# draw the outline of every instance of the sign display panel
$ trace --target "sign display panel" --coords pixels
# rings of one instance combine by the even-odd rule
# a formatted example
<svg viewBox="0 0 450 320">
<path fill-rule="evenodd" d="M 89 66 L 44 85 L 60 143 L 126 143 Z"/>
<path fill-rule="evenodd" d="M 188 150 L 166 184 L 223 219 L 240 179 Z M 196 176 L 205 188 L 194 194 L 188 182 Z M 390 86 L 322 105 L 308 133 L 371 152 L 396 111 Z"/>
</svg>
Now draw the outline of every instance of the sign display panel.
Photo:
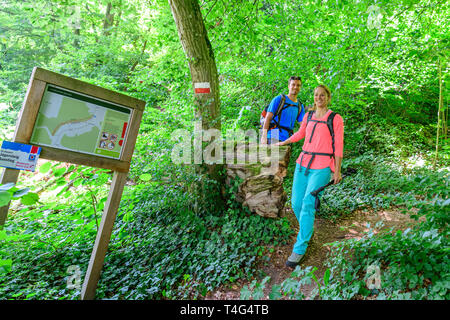
<svg viewBox="0 0 450 320">
<path fill-rule="evenodd" d="M 31 144 L 45 146 L 115 159 L 120 159 L 122 152 L 129 122 L 132 114 L 132 109 L 97 98 L 53 85 L 47 84 L 40 106 L 30 141 Z"/>
</svg>

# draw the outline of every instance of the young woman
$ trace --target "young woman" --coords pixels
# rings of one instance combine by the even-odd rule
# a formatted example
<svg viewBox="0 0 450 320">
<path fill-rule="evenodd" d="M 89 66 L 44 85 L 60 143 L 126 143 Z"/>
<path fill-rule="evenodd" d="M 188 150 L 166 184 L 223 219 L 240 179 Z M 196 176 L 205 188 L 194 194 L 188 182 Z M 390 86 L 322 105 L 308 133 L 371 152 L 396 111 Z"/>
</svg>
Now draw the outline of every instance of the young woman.
<svg viewBox="0 0 450 320">
<path fill-rule="evenodd" d="M 341 167 L 343 155 L 343 141 L 344 129 L 342 117 L 338 114 L 334 113 L 328 108 L 331 100 L 331 93 L 328 87 L 324 85 L 320 85 L 314 89 L 314 109 L 306 114 L 298 131 L 288 139 L 282 142 L 275 144 L 281 146 L 295 142 L 305 138 L 303 149 L 298 158 L 294 175 L 291 201 L 293 210 L 300 226 L 299 232 L 291 254 L 286 263 L 287 266 L 293 268 L 299 264 L 304 255 L 313 232 L 315 213 L 315 199 L 310 193 L 328 183 L 332 174 L 335 185 L 342 180 L 341 171 Z M 334 133 L 334 140 L 327 124 L 327 120 L 330 115 Z"/>
</svg>

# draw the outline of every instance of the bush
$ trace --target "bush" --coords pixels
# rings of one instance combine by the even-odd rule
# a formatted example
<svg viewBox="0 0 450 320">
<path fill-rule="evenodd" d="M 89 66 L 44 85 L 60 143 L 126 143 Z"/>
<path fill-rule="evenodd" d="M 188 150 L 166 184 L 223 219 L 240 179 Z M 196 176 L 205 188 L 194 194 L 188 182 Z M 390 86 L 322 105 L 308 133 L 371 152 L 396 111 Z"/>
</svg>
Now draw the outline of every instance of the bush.
<svg viewBox="0 0 450 320">
<path fill-rule="evenodd" d="M 450 279 L 448 272 L 450 265 L 450 260 L 448 256 L 449 243 L 448 239 L 449 231 L 436 229 L 430 224 L 423 224 L 411 229 L 396 232 L 388 231 L 376 236 L 370 231 L 359 241 L 354 239 L 334 243 L 327 264 L 331 271 L 331 278 L 330 283 L 322 297 L 324 299 L 350 299 L 368 297 L 380 299 L 427 299 L 431 300 L 440 299 L 449 299 Z M 380 287 L 369 290 L 367 284 L 371 275 L 367 270 L 370 265 L 378 267 L 380 271 Z"/>
</svg>

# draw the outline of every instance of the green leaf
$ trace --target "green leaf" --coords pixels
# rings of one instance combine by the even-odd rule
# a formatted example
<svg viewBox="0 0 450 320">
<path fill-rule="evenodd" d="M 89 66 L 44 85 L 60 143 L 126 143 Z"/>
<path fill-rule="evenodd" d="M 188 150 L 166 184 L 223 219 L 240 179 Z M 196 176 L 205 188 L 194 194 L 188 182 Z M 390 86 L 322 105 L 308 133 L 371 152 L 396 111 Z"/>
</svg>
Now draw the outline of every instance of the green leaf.
<svg viewBox="0 0 450 320">
<path fill-rule="evenodd" d="M 66 172 L 66 168 L 62 167 L 64 168 L 59 168 L 53 171 L 53 175 L 56 177 L 60 177 L 61 176 Z"/>
<path fill-rule="evenodd" d="M 51 162 L 46 162 L 39 167 L 39 172 L 43 174 L 47 173 L 50 170 L 51 166 Z"/>
<path fill-rule="evenodd" d="M 8 204 L 11 200 L 11 194 L 9 192 L 5 191 L 0 191 L 0 207 L 2 207 Z"/>
<path fill-rule="evenodd" d="M 359 291 L 360 294 L 366 297 L 370 294 L 370 290 L 369 290 L 363 286 L 360 286 Z"/>
<path fill-rule="evenodd" d="M 240 299 L 243 300 L 249 300 L 251 296 L 252 292 L 249 289 L 247 285 L 245 285 L 241 290 L 240 295 Z"/>
<path fill-rule="evenodd" d="M 5 191 L 10 189 L 14 187 L 15 185 L 15 184 L 11 182 L 9 183 L 8 183 L 0 185 L 0 191 Z"/>
<path fill-rule="evenodd" d="M 271 293 L 269 295 L 269 299 L 273 300 L 277 300 L 281 298 L 282 296 L 281 291 L 280 293 L 281 285 L 273 285 L 272 288 Z"/>
<path fill-rule="evenodd" d="M 152 178 L 151 174 L 146 173 L 139 176 L 139 178 L 143 181 L 148 181 L 152 179 Z"/>
<path fill-rule="evenodd" d="M 12 259 L 1 259 L 0 262 L 0 272 L 2 271 L 6 273 L 11 271 L 12 265 Z"/>
<path fill-rule="evenodd" d="M 70 175 L 69 179 L 72 180 L 74 180 L 78 178 L 79 177 L 79 173 L 78 172 L 74 172 Z"/>
<path fill-rule="evenodd" d="M 38 292 L 33 292 L 29 294 L 26 296 L 26 299 L 28 299 L 36 295 L 37 293 Z"/>
<path fill-rule="evenodd" d="M 327 286 L 329 282 L 330 274 L 330 272 L 331 274 L 330 269 L 328 269 L 325 271 L 324 278 L 324 285 Z"/>
<path fill-rule="evenodd" d="M 352 276 L 351 272 L 347 272 L 344 277 L 345 282 L 346 281 L 350 281 L 354 279 L 353 274 Z"/>
<path fill-rule="evenodd" d="M 27 188 L 22 189 L 15 192 L 14 191 L 13 197 L 15 198 L 19 198 L 27 194 L 30 190 L 31 189 L 27 187 Z"/>
<path fill-rule="evenodd" d="M 21 203 L 25 205 L 32 205 L 36 203 L 39 199 L 39 197 L 36 193 L 30 192 L 29 193 L 22 197 L 21 199 Z"/>
</svg>

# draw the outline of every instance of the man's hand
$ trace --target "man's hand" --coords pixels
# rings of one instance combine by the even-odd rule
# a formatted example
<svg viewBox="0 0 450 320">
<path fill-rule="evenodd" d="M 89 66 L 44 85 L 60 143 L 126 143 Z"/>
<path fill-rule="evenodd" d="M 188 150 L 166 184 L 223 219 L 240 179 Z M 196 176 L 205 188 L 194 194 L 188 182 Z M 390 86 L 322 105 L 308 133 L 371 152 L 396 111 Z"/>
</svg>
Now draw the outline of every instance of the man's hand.
<svg viewBox="0 0 450 320">
<path fill-rule="evenodd" d="M 262 132 L 261 133 L 260 144 L 266 145 L 267 143 L 268 145 L 267 134 L 268 130 L 272 119 L 274 114 L 271 112 L 267 112 L 263 126 Z"/>
</svg>

